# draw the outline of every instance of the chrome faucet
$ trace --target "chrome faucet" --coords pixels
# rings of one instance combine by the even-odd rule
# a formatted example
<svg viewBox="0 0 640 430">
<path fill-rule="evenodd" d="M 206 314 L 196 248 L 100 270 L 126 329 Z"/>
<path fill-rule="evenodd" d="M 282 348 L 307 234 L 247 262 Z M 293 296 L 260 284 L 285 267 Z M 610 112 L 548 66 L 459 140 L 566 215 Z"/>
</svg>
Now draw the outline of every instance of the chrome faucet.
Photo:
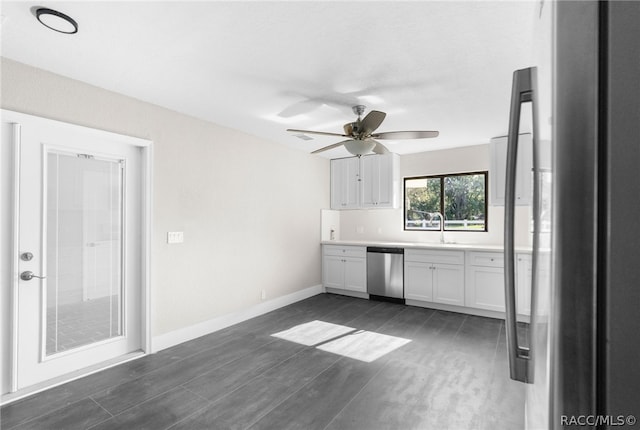
<svg viewBox="0 0 640 430">
<path fill-rule="evenodd" d="M 444 217 L 442 213 L 438 212 L 435 212 L 428 214 L 432 217 L 436 215 L 440 217 L 440 243 L 443 244 L 444 244 Z"/>
</svg>

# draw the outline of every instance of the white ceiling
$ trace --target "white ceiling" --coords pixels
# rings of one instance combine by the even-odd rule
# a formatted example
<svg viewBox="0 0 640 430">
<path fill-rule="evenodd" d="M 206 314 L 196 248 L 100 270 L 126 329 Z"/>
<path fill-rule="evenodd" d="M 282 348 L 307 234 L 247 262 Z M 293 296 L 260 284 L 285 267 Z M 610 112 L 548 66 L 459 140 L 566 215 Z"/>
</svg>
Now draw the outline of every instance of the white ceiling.
<svg viewBox="0 0 640 430">
<path fill-rule="evenodd" d="M 356 103 L 387 112 L 387 118 L 377 131 L 414 130 L 440 130 L 439 138 L 409 141 L 384 141 L 391 151 L 402 154 L 483 143 L 506 131 L 512 71 L 532 65 L 532 28 L 538 1 L 349 2 L 183 1 L 106 2 L 2 1 L 2 56 L 277 142 L 309 152 L 340 140 L 316 135 L 313 140 L 303 141 L 284 130 L 290 127 L 342 133 L 342 124 L 356 119 L 350 108 Z M 49 7 L 72 16 L 79 24 L 79 33 L 72 35 L 58 34 L 41 25 L 34 17 L 33 6 Z M 322 153 L 331 158 L 348 155 L 343 148 Z"/>
</svg>

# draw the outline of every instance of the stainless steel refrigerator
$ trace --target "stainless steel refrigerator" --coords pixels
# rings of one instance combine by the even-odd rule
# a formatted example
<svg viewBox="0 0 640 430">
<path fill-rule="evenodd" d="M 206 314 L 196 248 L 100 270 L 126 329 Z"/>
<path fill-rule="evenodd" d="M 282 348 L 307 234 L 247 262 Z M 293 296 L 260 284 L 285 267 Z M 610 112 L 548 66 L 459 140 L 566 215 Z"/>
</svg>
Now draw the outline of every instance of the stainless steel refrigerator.
<svg viewBox="0 0 640 430">
<path fill-rule="evenodd" d="M 505 216 L 505 291 L 507 306 L 506 328 L 511 377 L 526 384 L 525 424 L 528 429 L 593 428 L 640 428 L 640 324 L 640 139 L 640 1 L 550 1 L 540 1 L 536 22 L 536 65 L 514 72 L 509 132 Z M 516 322 L 513 242 L 514 200 L 518 145 L 517 136 L 527 114 L 533 131 L 532 177 L 534 190 L 531 225 L 533 254 L 531 323 L 526 331 Z"/>
</svg>

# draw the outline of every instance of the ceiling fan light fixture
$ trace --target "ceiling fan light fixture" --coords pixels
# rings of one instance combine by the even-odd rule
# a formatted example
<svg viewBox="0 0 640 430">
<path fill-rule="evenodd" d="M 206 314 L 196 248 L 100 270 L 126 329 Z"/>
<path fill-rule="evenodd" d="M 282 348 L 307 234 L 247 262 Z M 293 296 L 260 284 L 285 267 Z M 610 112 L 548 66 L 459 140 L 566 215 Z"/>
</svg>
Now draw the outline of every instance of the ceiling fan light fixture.
<svg viewBox="0 0 640 430">
<path fill-rule="evenodd" d="M 78 32 L 78 25 L 76 21 L 67 15 L 52 9 L 46 8 L 38 8 L 36 11 L 36 17 L 40 23 L 48 28 L 61 33 L 68 34 L 73 34 Z"/>
<path fill-rule="evenodd" d="M 361 156 L 369 153 L 372 151 L 376 144 L 374 141 L 362 140 L 351 140 L 353 141 L 345 142 L 344 146 L 348 152 L 356 156 Z"/>
</svg>

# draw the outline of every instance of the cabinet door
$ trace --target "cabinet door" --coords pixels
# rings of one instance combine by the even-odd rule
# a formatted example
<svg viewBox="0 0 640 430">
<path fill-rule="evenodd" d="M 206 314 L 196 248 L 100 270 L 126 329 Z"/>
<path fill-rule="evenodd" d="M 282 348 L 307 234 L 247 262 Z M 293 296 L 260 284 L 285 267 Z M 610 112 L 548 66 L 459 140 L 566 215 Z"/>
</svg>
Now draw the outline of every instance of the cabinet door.
<svg viewBox="0 0 640 430">
<path fill-rule="evenodd" d="M 409 299 L 425 301 L 433 301 L 433 272 L 432 265 L 428 263 L 414 262 L 404 262 L 404 294 L 406 299 Z"/>
<path fill-rule="evenodd" d="M 344 258 L 339 256 L 325 255 L 323 258 L 323 286 L 330 288 L 335 288 L 344 289 Z"/>
<path fill-rule="evenodd" d="M 362 206 L 370 208 L 392 208 L 396 206 L 396 189 L 399 185 L 399 174 L 398 159 L 396 154 L 387 154 L 362 156 L 361 161 L 361 186 Z"/>
<path fill-rule="evenodd" d="M 359 207 L 359 161 L 357 157 L 351 157 L 349 158 L 337 159 L 331 160 L 331 209 L 351 209 Z"/>
<path fill-rule="evenodd" d="M 531 259 L 531 255 L 525 254 L 518 254 L 516 264 L 516 282 L 517 286 L 516 290 L 517 298 L 517 314 L 530 315 L 531 301 L 531 280 L 532 274 Z"/>
<path fill-rule="evenodd" d="M 500 137 L 492 138 L 490 142 L 490 170 L 489 174 L 490 190 L 489 198 L 491 206 L 503 206 L 505 202 L 506 159 L 507 157 L 507 137 Z"/>
<path fill-rule="evenodd" d="M 355 291 L 364 292 L 366 293 L 366 278 L 367 274 L 366 269 L 366 260 L 362 258 L 344 257 L 344 289 Z"/>
<path fill-rule="evenodd" d="M 434 267 L 433 274 L 433 302 L 444 303 L 454 305 L 464 306 L 464 293 L 465 289 L 464 270 L 464 266 L 443 264 L 432 264 L 429 266 Z"/>
<path fill-rule="evenodd" d="M 379 156 L 375 155 L 369 155 L 361 158 L 361 187 L 362 207 L 374 207 L 378 204 L 379 184 L 380 179 L 379 176 Z"/>
<path fill-rule="evenodd" d="M 533 175 L 532 170 L 533 166 L 532 161 L 532 134 L 522 134 L 520 137 L 517 159 L 516 197 L 516 205 L 530 205 L 532 201 L 532 187 Z"/>
<path fill-rule="evenodd" d="M 503 268 L 495 267 L 469 266 L 467 269 L 467 294 L 465 306 L 502 312 L 505 312 L 504 283 L 504 273 Z"/>
<path fill-rule="evenodd" d="M 379 155 L 377 156 L 378 162 L 378 179 L 377 183 L 378 187 L 377 198 L 377 206 L 380 207 L 390 208 L 395 207 L 395 202 L 396 188 L 399 182 L 396 179 L 396 171 L 395 160 L 397 155 L 389 153 L 390 154 Z"/>
<path fill-rule="evenodd" d="M 502 136 L 491 139 L 490 144 L 490 172 L 489 176 L 490 186 L 490 194 L 489 192 L 490 205 L 497 206 L 504 206 L 505 192 L 506 158 L 507 156 L 507 136 Z M 529 205 L 531 201 L 532 177 L 532 139 L 531 134 L 520 134 L 519 141 L 517 159 L 516 198 L 516 205 Z"/>
</svg>

